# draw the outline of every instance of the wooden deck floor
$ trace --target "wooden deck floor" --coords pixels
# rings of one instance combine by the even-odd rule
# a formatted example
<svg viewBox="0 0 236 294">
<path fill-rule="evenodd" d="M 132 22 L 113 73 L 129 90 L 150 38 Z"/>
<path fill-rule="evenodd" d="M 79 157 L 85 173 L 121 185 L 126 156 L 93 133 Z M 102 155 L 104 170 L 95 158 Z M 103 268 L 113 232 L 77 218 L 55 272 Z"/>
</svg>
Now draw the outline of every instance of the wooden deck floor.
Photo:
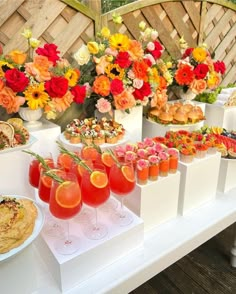
<svg viewBox="0 0 236 294">
<path fill-rule="evenodd" d="M 232 268 L 230 265 L 230 251 L 233 244 L 234 235 L 236 232 L 236 223 L 226 229 L 174 264 L 139 287 L 129 294 L 210 294 L 236 294 L 236 268 Z"/>
</svg>

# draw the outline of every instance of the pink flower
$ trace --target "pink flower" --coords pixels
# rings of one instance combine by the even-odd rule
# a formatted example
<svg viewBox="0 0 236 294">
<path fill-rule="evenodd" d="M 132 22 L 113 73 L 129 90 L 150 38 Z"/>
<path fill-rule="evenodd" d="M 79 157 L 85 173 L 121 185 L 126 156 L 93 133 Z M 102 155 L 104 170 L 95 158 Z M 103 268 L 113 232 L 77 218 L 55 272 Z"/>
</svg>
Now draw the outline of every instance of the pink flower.
<svg viewBox="0 0 236 294">
<path fill-rule="evenodd" d="M 167 160 L 169 157 L 168 153 L 164 151 L 161 152 L 160 151 L 158 155 L 160 159 L 161 160 Z"/>
<path fill-rule="evenodd" d="M 149 161 L 145 159 L 140 159 L 138 160 L 137 161 L 137 168 L 138 170 L 142 170 L 148 167 L 149 165 Z"/>
<path fill-rule="evenodd" d="M 137 142 L 137 148 L 140 149 L 144 149 L 145 147 L 145 146 L 144 142 Z"/>
<path fill-rule="evenodd" d="M 156 143 L 155 145 L 155 149 L 157 153 L 162 152 L 164 149 L 163 145 L 159 143 Z"/>
<path fill-rule="evenodd" d="M 167 152 L 171 157 L 178 157 L 179 153 L 178 149 L 174 148 L 169 148 L 168 147 Z"/>
<path fill-rule="evenodd" d="M 127 143 L 125 147 L 125 150 L 128 151 L 136 151 L 137 147 L 135 144 L 131 143 Z"/>
<path fill-rule="evenodd" d="M 155 147 L 153 146 L 149 147 L 151 146 L 147 147 L 146 149 L 148 153 L 148 155 L 155 155 L 157 153 Z"/>
<path fill-rule="evenodd" d="M 155 145 L 154 144 L 153 140 L 152 139 L 152 138 L 145 137 L 147 138 L 143 138 L 145 139 L 143 140 L 145 145 L 150 147 L 151 146 Z"/>
<path fill-rule="evenodd" d="M 132 151 L 126 151 L 125 156 L 125 162 L 134 162 L 136 159 L 136 153 Z"/>
<path fill-rule="evenodd" d="M 104 98 L 100 98 L 97 102 L 96 106 L 99 112 L 104 113 L 111 111 L 111 103 L 107 100 Z"/>
<path fill-rule="evenodd" d="M 150 155 L 148 158 L 148 160 L 150 165 L 155 165 L 159 163 L 159 157 L 156 155 Z"/>
<path fill-rule="evenodd" d="M 146 157 L 148 153 L 149 152 L 145 149 L 138 149 L 137 152 L 138 157 L 141 158 L 146 158 Z"/>
</svg>

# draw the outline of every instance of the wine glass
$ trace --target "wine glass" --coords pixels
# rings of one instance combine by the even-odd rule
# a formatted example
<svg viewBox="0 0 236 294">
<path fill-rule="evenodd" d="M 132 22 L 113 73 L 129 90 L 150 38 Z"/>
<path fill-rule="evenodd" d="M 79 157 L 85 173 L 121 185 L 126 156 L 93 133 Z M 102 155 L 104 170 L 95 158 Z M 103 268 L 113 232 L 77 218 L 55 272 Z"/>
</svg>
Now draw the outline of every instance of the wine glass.
<svg viewBox="0 0 236 294">
<path fill-rule="evenodd" d="M 133 220 L 133 217 L 131 213 L 125 209 L 124 204 L 124 197 L 126 196 L 134 190 L 136 182 L 135 177 L 133 164 L 131 163 L 124 162 L 120 163 L 121 162 L 116 162 L 116 164 L 112 166 L 110 171 L 109 178 L 110 188 L 111 192 L 120 197 L 121 201 L 121 205 L 119 209 L 112 216 L 113 221 L 121 226 L 125 226 L 130 224 Z"/>
<path fill-rule="evenodd" d="M 89 206 L 95 208 L 95 222 L 87 225 L 84 231 L 85 235 L 90 239 L 97 240 L 104 238 L 107 235 L 108 231 L 106 226 L 98 221 L 98 213 L 97 208 L 108 200 L 110 193 L 109 182 L 107 174 L 103 165 L 96 164 L 92 169 L 90 169 L 83 173 L 81 184 L 81 190 L 83 202 Z"/>
<path fill-rule="evenodd" d="M 29 165 L 28 176 L 30 185 L 35 188 L 37 189 L 39 184 L 40 173 L 39 166 L 40 162 L 35 158 L 32 158 Z"/>
<path fill-rule="evenodd" d="M 84 164 L 90 168 L 92 168 L 93 165 L 91 160 L 81 160 L 83 159 L 75 161 L 74 161 L 71 166 L 71 168 L 70 172 L 74 173 L 75 174 L 80 185 L 81 185 L 82 178 L 83 174 L 87 171 L 83 165 Z M 84 203 L 82 204 L 85 204 L 82 209 L 80 213 L 74 218 L 75 221 L 81 223 L 86 223 L 91 222 L 91 221 L 94 216 L 94 214 L 91 208 L 89 207 Z"/>
<path fill-rule="evenodd" d="M 50 194 L 49 208 L 52 215 L 56 218 L 66 220 L 66 236 L 62 238 L 57 240 L 54 245 L 56 251 L 60 254 L 66 255 L 75 253 L 79 248 L 79 241 L 78 237 L 70 234 L 69 227 L 69 220 L 79 213 L 82 207 L 82 203 L 81 190 L 77 179 L 75 175 L 68 172 L 64 172 L 59 176 L 55 173 L 48 171 L 47 175 L 52 177 L 52 184 Z"/>
<path fill-rule="evenodd" d="M 41 201 L 42 201 L 45 214 L 45 219 L 46 219 L 45 223 L 46 227 L 44 228 L 44 232 L 48 235 L 58 237 L 58 236 L 62 236 L 63 233 L 64 235 L 64 230 L 62 226 L 55 219 L 49 212 L 49 207 L 50 197 L 52 182 L 52 178 L 47 175 L 48 170 L 50 169 L 46 170 L 43 167 L 40 171 L 40 175 L 38 189 L 38 196 Z M 56 173 L 59 177 L 62 172 L 62 170 L 60 169 L 56 169 L 54 168 L 49 170 L 54 173 Z"/>
</svg>

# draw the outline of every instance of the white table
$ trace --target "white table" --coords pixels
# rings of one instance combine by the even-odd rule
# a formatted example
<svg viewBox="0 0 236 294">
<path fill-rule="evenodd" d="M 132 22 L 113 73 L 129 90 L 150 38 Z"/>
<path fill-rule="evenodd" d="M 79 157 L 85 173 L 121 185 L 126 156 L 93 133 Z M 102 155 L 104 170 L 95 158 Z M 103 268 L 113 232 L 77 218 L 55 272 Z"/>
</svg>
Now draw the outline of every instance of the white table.
<svg viewBox="0 0 236 294">
<path fill-rule="evenodd" d="M 184 216 L 180 216 L 145 233 L 145 238 L 143 247 L 133 252 L 99 272 L 73 289 L 66 293 L 71 294 L 80 293 L 78 294 L 102 293 L 123 294 L 131 291 L 169 266 L 226 228 L 236 221 L 236 189 L 233 189 L 225 194 L 217 193 L 217 198 Z M 34 294 L 57 294 L 61 293 L 56 283 L 51 276 L 46 267 L 35 246 L 33 244 L 34 257 L 34 261 L 36 265 L 36 281 Z"/>
</svg>

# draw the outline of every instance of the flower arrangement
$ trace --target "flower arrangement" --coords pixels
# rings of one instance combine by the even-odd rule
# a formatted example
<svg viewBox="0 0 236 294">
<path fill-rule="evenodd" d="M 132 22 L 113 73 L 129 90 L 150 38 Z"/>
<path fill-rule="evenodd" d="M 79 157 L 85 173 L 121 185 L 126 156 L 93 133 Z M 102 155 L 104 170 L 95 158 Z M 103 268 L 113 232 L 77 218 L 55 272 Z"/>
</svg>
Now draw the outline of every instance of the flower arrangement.
<svg viewBox="0 0 236 294">
<path fill-rule="evenodd" d="M 138 105 L 146 105 L 151 101 L 152 105 L 156 103 L 158 99 L 163 99 L 167 100 L 167 87 L 172 81 L 172 77 L 166 64 L 161 58 L 164 48 L 157 40 L 158 32 L 151 28 L 146 28 L 146 24 L 143 22 L 139 24 L 140 32 L 140 36 L 139 40 L 134 40 L 122 33 L 111 33 L 107 27 L 103 27 L 97 35 L 96 40 L 83 45 L 74 55 L 74 57 L 78 64 L 81 72 L 81 83 L 86 86 L 87 91 L 84 103 L 84 107 L 87 113 L 91 110 L 90 114 L 97 109 L 102 113 L 111 113 L 113 109 L 117 109 L 129 112 L 130 109 Z M 117 24 L 117 15 L 113 21 Z M 121 16 L 118 23 L 123 22 Z"/>
<path fill-rule="evenodd" d="M 217 88 L 220 84 L 222 75 L 226 72 L 226 67 L 223 61 L 214 61 L 205 43 L 194 48 L 192 47 L 188 47 L 188 45 L 182 37 L 180 40 L 180 46 L 183 53 L 181 58 L 175 62 L 175 64 L 173 67 L 173 76 L 174 78 L 172 86 L 177 86 L 182 89 L 185 94 L 189 90 L 194 93 L 198 94 L 202 93 L 207 90 L 213 90 Z"/>
<path fill-rule="evenodd" d="M 29 46 L 28 53 L 23 52 L 19 50 L 15 50 L 0 56 L 0 104 L 6 111 L 9 114 L 18 112 L 21 106 L 26 106 L 34 110 L 42 107 L 47 119 L 55 119 L 58 113 L 62 112 L 69 108 L 73 101 L 77 101 L 78 93 L 86 90 L 77 85 L 80 75 L 80 70 L 72 68 L 68 61 L 59 56 L 60 52 L 55 44 L 46 44 L 39 48 L 40 41 L 32 37 L 32 31 L 26 28 L 22 34 L 27 40 Z"/>
</svg>

